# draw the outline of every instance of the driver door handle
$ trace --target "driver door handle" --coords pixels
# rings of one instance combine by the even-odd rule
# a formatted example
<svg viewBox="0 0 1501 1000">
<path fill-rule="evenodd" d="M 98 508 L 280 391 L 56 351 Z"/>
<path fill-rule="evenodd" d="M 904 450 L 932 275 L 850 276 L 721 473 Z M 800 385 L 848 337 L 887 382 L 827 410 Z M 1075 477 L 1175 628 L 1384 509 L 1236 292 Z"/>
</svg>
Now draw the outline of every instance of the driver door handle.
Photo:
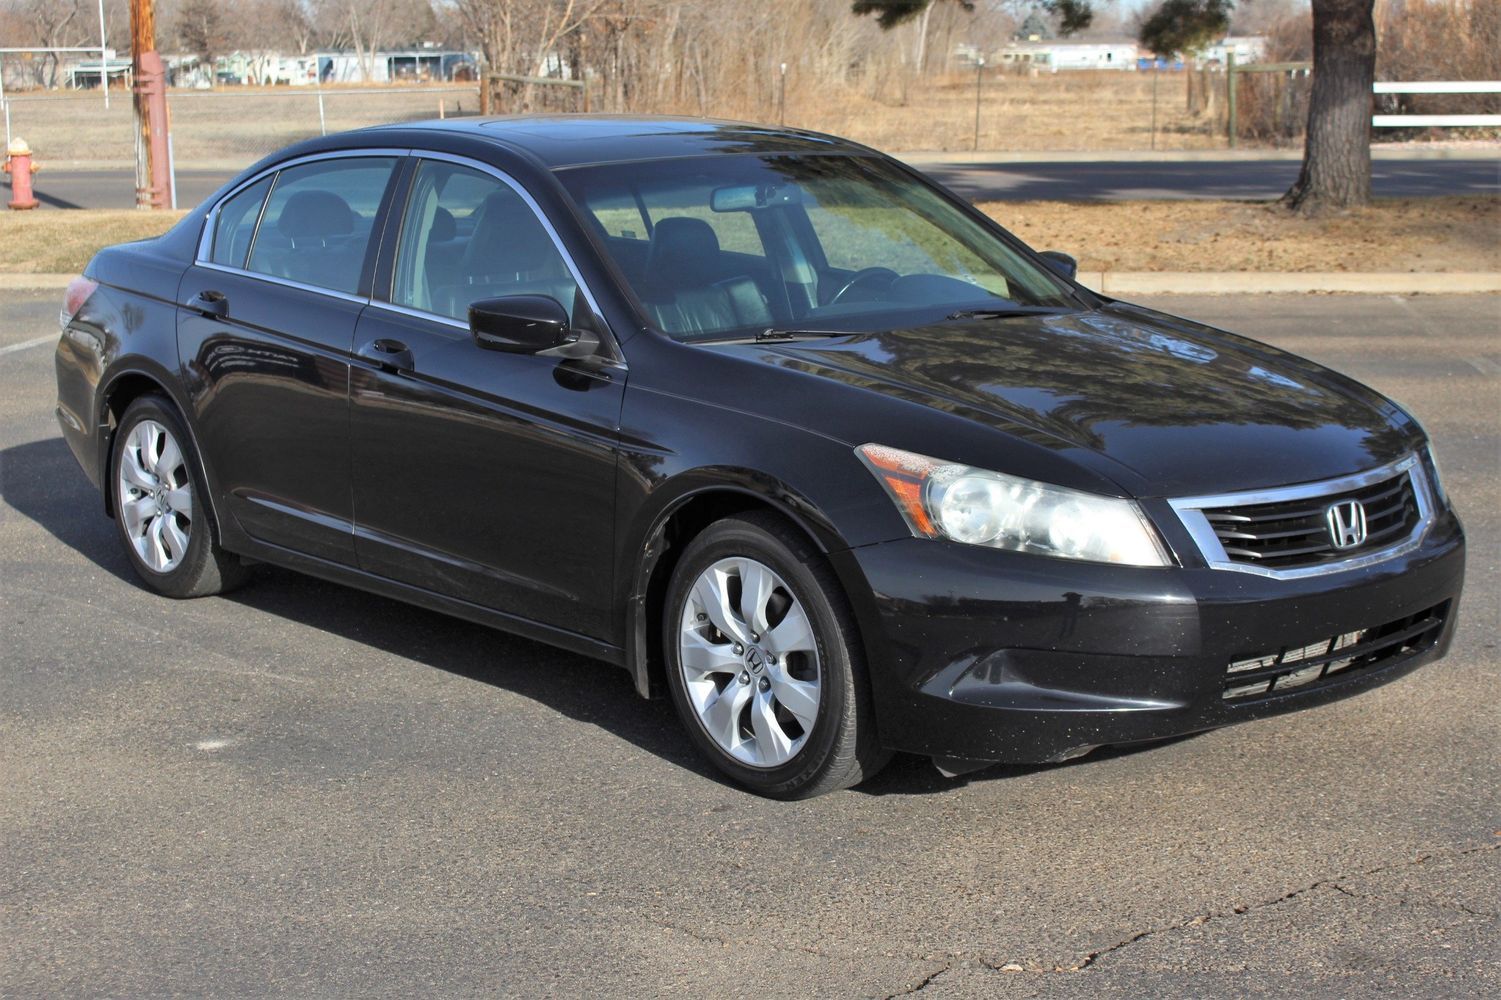
<svg viewBox="0 0 1501 1000">
<path fill-rule="evenodd" d="M 357 353 L 360 358 L 372 362 L 382 369 L 390 372 L 401 373 L 411 371 L 415 365 L 411 351 L 404 342 L 388 338 L 379 338 L 361 347 Z"/>
</svg>

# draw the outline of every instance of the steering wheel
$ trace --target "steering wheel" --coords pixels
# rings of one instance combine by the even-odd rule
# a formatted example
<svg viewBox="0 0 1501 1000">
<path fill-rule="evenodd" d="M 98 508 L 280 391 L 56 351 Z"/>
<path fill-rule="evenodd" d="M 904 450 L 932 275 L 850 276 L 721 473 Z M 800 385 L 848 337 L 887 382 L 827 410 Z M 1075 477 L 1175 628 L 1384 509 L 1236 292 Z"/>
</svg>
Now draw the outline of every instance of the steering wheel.
<svg viewBox="0 0 1501 1000">
<path fill-rule="evenodd" d="M 858 271 L 832 296 L 827 304 L 832 305 L 839 303 L 844 296 L 857 286 L 876 278 L 886 278 L 888 286 L 901 276 L 891 268 L 877 266 L 864 268 Z"/>
</svg>

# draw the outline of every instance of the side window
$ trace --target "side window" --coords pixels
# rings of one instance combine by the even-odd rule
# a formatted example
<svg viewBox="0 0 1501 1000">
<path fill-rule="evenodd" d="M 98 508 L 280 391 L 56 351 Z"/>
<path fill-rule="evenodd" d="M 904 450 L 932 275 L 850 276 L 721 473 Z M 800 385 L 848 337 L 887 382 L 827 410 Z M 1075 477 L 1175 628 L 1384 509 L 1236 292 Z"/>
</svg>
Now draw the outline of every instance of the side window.
<svg viewBox="0 0 1501 1000">
<path fill-rule="evenodd" d="M 347 293 L 356 292 L 375 217 L 395 161 L 388 157 L 362 157 L 319 161 L 288 168 L 280 172 L 264 211 L 246 267 L 252 271 Z"/>
<path fill-rule="evenodd" d="M 466 319 L 469 304 L 475 300 L 512 295 L 544 295 L 552 297 L 573 315 L 577 286 L 557 246 L 527 202 L 508 185 L 486 173 L 442 161 L 424 160 L 416 172 L 402 223 L 391 301 L 396 304 L 457 319 Z"/>
<path fill-rule="evenodd" d="M 261 207 L 271 186 L 271 177 L 266 177 L 236 194 L 221 205 L 216 219 L 211 258 L 212 263 L 239 268 L 244 266 Z"/>
</svg>

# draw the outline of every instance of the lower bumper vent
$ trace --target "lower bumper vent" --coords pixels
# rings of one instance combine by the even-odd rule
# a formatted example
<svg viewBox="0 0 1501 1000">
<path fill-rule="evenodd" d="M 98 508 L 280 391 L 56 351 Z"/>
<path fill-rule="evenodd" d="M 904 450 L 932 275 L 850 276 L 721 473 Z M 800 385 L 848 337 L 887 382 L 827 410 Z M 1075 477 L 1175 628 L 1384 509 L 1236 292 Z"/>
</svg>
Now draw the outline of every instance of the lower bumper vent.
<svg viewBox="0 0 1501 1000">
<path fill-rule="evenodd" d="M 1397 658 L 1426 650 L 1437 641 L 1448 613 L 1449 601 L 1422 612 L 1379 626 L 1337 635 L 1302 647 L 1282 649 L 1276 652 L 1234 661 L 1228 667 L 1222 694 L 1223 700 L 1235 700 L 1268 695 L 1304 687 L 1354 671 L 1381 665 Z"/>
</svg>

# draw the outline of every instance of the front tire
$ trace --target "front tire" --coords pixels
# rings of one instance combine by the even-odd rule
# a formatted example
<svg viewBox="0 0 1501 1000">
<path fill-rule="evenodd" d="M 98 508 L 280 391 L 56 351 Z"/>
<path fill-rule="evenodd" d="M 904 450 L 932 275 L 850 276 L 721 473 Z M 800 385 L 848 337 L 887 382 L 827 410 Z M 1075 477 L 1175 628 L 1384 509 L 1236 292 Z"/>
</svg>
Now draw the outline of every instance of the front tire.
<svg viewBox="0 0 1501 1000">
<path fill-rule="evenodd" d="M 110 480 L 117 531 L 134 570 L 149 587 L 175 599 L 219 594 L 240 584 L 248 574 L 238 558 L 218 546 L 191 441 L 175 408 L 163 397 L 149 395 L 136 399 L 125 411 L 111 444 Z"/>
<path fill-rule="evenodd" d="M 672 698 L 692 742 L 719 770 L 756 792 L 775 798 L 805 798 L 857 784 L 874 774 L 889 758 L 877 742 L 858 633 L 843 593 L 831 567 L 800 533 L 772 514 L 751 513 L 712 524 L 689 544 L 673 573 L 664 611 L 664 647 Z"/>
</svg>

